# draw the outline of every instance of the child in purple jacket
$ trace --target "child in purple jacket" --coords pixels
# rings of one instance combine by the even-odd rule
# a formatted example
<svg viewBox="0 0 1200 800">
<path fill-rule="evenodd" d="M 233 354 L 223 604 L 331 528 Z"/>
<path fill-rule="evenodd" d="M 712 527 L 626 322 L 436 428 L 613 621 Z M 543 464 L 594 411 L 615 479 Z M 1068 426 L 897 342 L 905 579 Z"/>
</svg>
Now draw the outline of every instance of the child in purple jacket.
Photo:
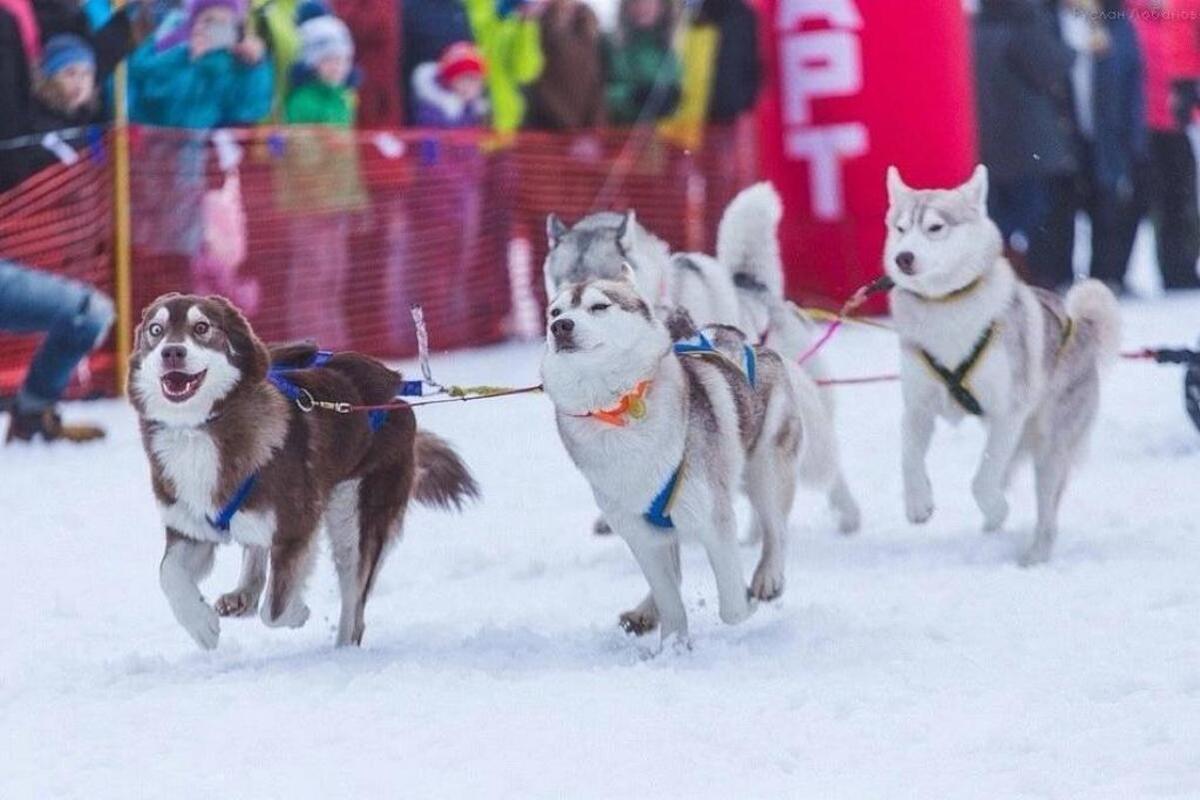
<svg viewBox="0 0 1200 800">
<path fill-rule="evenodd" d="M 415 116 L 414 122 L 418 127 L 441 128 L 469 128 L 486 126 L 488 119 L 488 104 L 485 94 L 484 78 L 486 67 L 480 51 L 470 42 L 458 42 L 447 47 L 438 61 L 421 64 L 414 71 L 412 81 Z"/>
</svg>

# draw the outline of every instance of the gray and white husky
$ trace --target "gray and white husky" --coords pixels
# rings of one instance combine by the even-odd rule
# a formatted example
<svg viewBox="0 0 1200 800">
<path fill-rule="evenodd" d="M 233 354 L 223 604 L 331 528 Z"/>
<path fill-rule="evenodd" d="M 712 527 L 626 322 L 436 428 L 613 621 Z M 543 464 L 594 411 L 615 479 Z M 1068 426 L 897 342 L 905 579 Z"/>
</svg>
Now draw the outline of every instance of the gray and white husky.
<svg viewBox="0 0 1200 800">
<path fill-rule="evenodd" d="M 1074 285 L 1063 300 L 1021 282 L 1003 255 L 1001 234 L 986 213 L 987 171 L 980 165 L 966 184 L 951 190 L 915 190 L 906 186 L 894 166 L 886 176 L 890 203 L 884 269 L 895 284 L 890 305 L 902 345 L 901 370 L 904 402 L 902 455 L 906 513 L 912 523 L 928 522 L 935 508 L 925 460 L 938 415 L 956 423 L 968 415 L 979 416 L 987 430 L 986 447 L 971 487 L 988 532 L 1001 528 L 1009 511 L 1005 490 L 1022 456 L 1033 457 L 1038 517 L 1034 541 L 1020 559 L 1024 566 L 1048 560 L 1057 534 L 1059 505 L 1070 474 L 1083 452 L 1097 414 L 1101 365 L 1115 357 L 1120 341 L 1120 316 L 1114 295 L 1102 284 L 1091 279 Z"/>
<path fill-rule="evenodd" d="M 700 329 L 713 325 L 734 325 L 754 343 L 767 345 L 784 358 L 795 362 L 815 342 L 815 326 L 805 314 L 784 299 L 782 263 L 777 232 L 784 213 L 781 198 L 770 182 L 761 182 L 740 192 L 727 207 L 718 228 L 717 259 L 701 253 L 671 253 L 667 244 L 639 224 L 633 211 L 622 214 L 603 212 L 589 215 L 569 229 L 554 213 L 546 221 L 550 248 L 543 267 L 548 300 L 554 298 L 564 287 L 591 279 L 620 279 L 626 264 L 639 291 L 661 317 L 684 308 Z M 859 514 L 846 482 L 839 478 L 831 490 L 830 502 L 836 509 L 848 504 L 855 507 L 855 513 L 841 516 L 841 529 L 849 534 L 859 528 Z M 805 361 L 804 370 L 817 379 L 826 375 L 819 356 Z M 594 525 L 597 533 L 610 532 L 603 518 Z M 832 397 L 824 392 L 823 397 L 832 416 Z M 750 534 L 756 541 L 763 533 L 755 527 Z"/>
<path fill-rule="evenodd" d="M 731 326 L 712 331 L 713 348 L 689 355 L 677 354 L 666 324 L 652 314 L 649 303 L 637 292 L 632 271 L 626 268 L 624 280 L 589 280 L 566 287 L 551 300 L 542 375 L 546 393 L 555 406 L 558 429 L 568 453 L 590 483 L 597 502 L 615 532 L 627 541 L 650 586 L 650 596 L 620 619 L 627 631 L 642 634 L 661 624 L 662 642 L 673 636 L 686 642 L 687 622 L 680 591 L 679 533 L 701 541 L 716 575 L 721 620 L 733 624 L 748 617 L 754 601 L 775 599 L 784 588 L 784 539 L 797 481 L 829 487 L 839 477 L 837 448 L 828 411 L 812 378 L 767 348 L 748 345 L 744 336 Z M 739 487 L 747 493 L 763 532 L 762 553 L 748 593 L 739 557 L 733 499 Z M 845 506 L 843 514 L 858 514 Z"/>
<path fill-rule="evenodd" d="M 549 248 L 543 269 L 548 299 L 554 297 L 564 286 L 592 278 L 617 278 L 624 262 L 630 265 L 640 292 L 654 307 L 668 311 L 682 306 L 700 328 L 719 323 L 736 326 L 757 343 L 767 344 L 786 358 L 796 359 L 813 344 L 815 326 L 810 319 L 784 299 L 782 263 L 777 232 L 784 213 L 781 198 L 770 182 L 760 182 L 740 192 L 726 208 L 718 228 L 716 257 L 701 253 L 671 253 L 668 245 L 638 223 L 635 213 L 600 212 L 587 216 L 569 228 L 553 213 L 546 219 Z M 816 376 L 824 375 L 818 358 L 805 362 L 805 368 Z"/>
</svg>

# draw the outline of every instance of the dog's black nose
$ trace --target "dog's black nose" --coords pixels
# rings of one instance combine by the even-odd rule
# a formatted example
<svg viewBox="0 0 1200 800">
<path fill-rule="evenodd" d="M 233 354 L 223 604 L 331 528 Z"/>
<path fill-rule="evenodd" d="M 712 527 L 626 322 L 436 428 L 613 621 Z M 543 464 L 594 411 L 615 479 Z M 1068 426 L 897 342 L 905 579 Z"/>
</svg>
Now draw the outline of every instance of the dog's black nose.
<svg viewBox="0 0 1200 800">
<path fill-rule="evenodd" d="M 914 267 L 915 257 L 913 253 L 909 251 L 904 251 L 897 254 L 895 258 L 895 262 L 899 268 L 903 273 L 911 275 L 914 271 Z"/>
<path fill-rule="evenodd" d="M 576 325 L 572 319 L 557 319 L 551 325 L 551 332 L 557 337 L 562 337 L 571 333 Z"/>
<path fill-rule="evenodd" d="M 162 356 L 164 364 L 168 369 L 178 370 L 183 368 L 187 357 L 187 348 L 182 345 L 165 345 L 162 350 Z"/>
</svg>

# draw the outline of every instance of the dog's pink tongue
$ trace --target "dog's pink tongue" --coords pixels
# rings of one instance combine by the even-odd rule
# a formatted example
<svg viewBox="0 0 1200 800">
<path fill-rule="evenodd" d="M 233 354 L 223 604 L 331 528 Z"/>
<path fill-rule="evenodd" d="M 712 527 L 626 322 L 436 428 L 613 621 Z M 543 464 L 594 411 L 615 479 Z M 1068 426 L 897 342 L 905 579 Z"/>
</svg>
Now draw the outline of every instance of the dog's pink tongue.
<svg viewBox="0 0 1200 800">
<path fill-rule="evenodd" d="M 180 372 L 171 372 L 164 376 L 163 381 L 171 392 L 181 392 L 187 389 L 193 376 Z"/>
</svg>

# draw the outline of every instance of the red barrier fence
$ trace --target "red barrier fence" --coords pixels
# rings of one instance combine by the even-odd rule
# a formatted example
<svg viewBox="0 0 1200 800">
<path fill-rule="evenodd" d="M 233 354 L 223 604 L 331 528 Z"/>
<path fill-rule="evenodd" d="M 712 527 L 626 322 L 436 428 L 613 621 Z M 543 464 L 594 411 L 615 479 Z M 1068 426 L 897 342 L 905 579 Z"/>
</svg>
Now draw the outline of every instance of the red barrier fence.
<svg viewBox="0 0 1200 800">
<path fill-rule="evenodd" d="M 572 136 L 525 134 L 501 147 L 485 133 L 408 131 L 385 133 L 303 128 L 253 129 L 210 133 L 140 128 L 131 130 L 132 300 L 136 311 L 166 290 L 224 293 L 244 308 L 258 331 L 269 342 L 309 337 L 332 349 L 351 347 L 389 358 L 410 355 L 416 347 L 408 307 L 414 302 L 423 304 L 435 350 L 487 344 L 540 326 L 541 263 L 545 250 L 545 215 L 553 210 L 570 222 L 594 210 L 636 208 L 641 222 L 677 248 L 712 250 L 719 213 L 735 192 L 753 179 L 753 132 L 747 127 L 712 130 L 705 152 L 685 153 L 646 133 L 608 131 Z M 72 167 L 56 166 L 0 198 L 0 256 L 73 276 L 112 291 L 112 172 L 104 148 Z M 15 390 L 32 347 L 31 340 L 0 336 L 0 395 Z M 90 378 L 74 392 L 111 392 L 113 353 L 109 349 L 94 356 Z"/>
</svg>

